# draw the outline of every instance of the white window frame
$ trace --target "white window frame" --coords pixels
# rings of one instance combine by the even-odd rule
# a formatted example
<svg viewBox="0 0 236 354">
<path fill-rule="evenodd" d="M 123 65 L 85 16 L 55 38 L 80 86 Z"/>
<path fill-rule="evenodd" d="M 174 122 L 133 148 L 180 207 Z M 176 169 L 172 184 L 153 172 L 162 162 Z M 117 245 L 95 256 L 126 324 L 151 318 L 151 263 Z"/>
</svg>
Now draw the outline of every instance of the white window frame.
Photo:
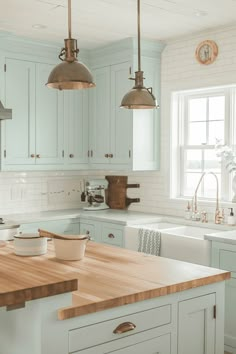
<svg viewBox="0 0 236 354">
<path fill-rule="evenodd" d="M 231 86 L 214 87 L 210 88 L 176 92 L 172 93 L 172 115 L 171 125 L 172 129 L 171 134 L 171 174 L 170 179 L 171 183 L 170 194 L 170 198 L 181 199 L 189 199 L 189 196 L 184 195 L 184 177 L 183 169 L 186 162 L 185 156 L 187 149 L 200 149 L 201 145 L 188 145 L 184 139 L 189 133 L 185 131 L 188 129 L 188 124 L 186 124 L 188 118 L 187 109 L 189 100 L 193 98 L 202 97 L 208 97 L 220 95 L 225 95 L 225 119 L 224 144 L 235 147 L 236 137 L 236 85 L 229 85 Z M 232 192 L 231 188 L 233 175 L 228 173 L 222 165 L 221 170 L 221 201 L 229 202 L 232 198 Z M 202 150 L 203 149 L 214 149 L 215 145 L 202 145 Z M 201 197 L 202 200 L 211 201 L 214 199 Z"/>
</svg>

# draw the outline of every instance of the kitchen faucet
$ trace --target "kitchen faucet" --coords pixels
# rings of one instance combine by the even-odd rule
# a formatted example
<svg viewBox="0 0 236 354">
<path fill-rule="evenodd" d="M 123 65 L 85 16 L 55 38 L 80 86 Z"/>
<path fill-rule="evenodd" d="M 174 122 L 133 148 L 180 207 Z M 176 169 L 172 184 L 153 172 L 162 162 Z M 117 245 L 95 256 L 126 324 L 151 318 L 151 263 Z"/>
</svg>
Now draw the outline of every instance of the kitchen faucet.
<svg viewBox="0 0 236 354">
<path fill-rule="evenodd" d="M 220 215 L 219 202 L 219 184 L 218 179 L 216 174 L 212 172 L 204 172 L 201 176 L 198 183 L 194 193 L 194 195 L 192 199 L 192 220 L 194 220 L 199 221 L 200 219 L 197 203 L 197 193 L 200 185 L 203 179 L 206 174 L 210 174 L 214 176 L 216 181 L 216 200 L 215 219 L 215 224 L 220 224 L 223 218 L 223 215 Z"/>
</svg>

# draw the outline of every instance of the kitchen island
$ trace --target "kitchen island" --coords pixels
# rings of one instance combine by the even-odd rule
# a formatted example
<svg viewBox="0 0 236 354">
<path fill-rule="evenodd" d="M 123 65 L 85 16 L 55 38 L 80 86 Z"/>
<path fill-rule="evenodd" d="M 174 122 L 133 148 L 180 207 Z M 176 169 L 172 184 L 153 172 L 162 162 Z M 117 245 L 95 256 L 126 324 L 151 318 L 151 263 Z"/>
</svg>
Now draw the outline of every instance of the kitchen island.
<svg viewBox="0 0 236 354">
<path fill-rule="evenodd" d="M 157 352 L 161 354 L 224 354 L 224 281 L 230 277 L 230 272 L 159 257 L 151 256 L 90 242 L 83 260 L 74 262 L 58 261 L 55 257 L 53 246 L 49 244 L 49 250 L 46 255 L 34 257 L 19 257 L 14 255 L 11 241 L 8 247 L 0 249 L 1 268 L 0 273 L 0 354 L 66 354 L 70 353 L 87 354 L 113 353 L 126 354 L 132 353 L 139 354 Z"/>
</svg>

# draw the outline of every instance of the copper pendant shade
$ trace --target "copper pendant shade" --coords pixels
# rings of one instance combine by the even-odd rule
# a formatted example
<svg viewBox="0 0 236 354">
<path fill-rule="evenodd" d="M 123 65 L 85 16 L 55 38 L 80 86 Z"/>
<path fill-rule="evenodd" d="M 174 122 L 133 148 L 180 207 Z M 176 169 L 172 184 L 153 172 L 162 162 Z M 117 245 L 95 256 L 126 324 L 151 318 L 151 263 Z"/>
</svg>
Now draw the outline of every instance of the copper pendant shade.
<svg viewBox="0 0 236 354">
<path fill-rule="evenodd" d="M 71 37 L 71 0 L 68 0 L 68 37 L 70 38 L 64 40 L 65 46 L 61 51 L 59 55 L 59 59 L 62 60 L 62 63 L 58 64 L 51 72 L 49 76 L 48 81 L 46 85 L 51 88 L 62 90 L 73 89 L 81 89 L 95 87 L 92 75 L 88 68 L 82 63 L 77 61 L 77 54 L 79 53 L 79 49 L 77 47 L 77 40 L 72 38 Z"/>
<path fill-rule="evenodd" d="M 132 78 L 132 80 L 135 80 L 135 84 L 133 88 L 123 97 L 120 107 L 130 109 L 153 109 L 159 107 L 157 103 L 156 99 L 152 93 L 152 88 L 146 88 L 143 84 L 144 77 L 143 76 L 143 71 L 141 71 L 141 53 L 140 46 L 141 48 L 140 41 L 140 0 L 137 0 L 137 5 L 138 39 L 138 71 L 135 72 L 135 78 Z"/>
</svg>

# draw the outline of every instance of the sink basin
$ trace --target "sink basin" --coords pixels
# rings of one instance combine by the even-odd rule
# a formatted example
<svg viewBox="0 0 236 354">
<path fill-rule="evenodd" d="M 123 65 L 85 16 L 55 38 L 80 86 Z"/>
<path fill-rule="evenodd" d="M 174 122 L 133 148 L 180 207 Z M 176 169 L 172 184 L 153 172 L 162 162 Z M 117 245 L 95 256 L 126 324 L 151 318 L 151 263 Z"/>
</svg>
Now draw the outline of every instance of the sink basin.
<svg viewBox="0 0 236 354">
<path fill-rule="evenodd" d="M 190 237 L 200 239 L 204 239 L 204 235 L 218 232 L 220 232 L 215 229 L 212 229 L 200 227 L 190 226 L 179 226 L 178 228 L 174 228 L 170 230 L 166 230 L 166 233 L 171 233 L 172 235 Z"/>
<path fill-rule="evenodd" d="M 158 223 L 129 226 L 125 227 L 125 247 L 134 250 L 138 250 L 139 239 L 138 234 L 140 228 L 149 229 L 160 231 L 161 235 L 161 241 L 160 256 L 207 266 L 210 266 L 211 262 L 211 245 L 210 241 L 204 238 L 204 235 L 219 232 L 217 230 L 208 228 L 193 226 L 187 226 L 169 223 L 167 222 L 160 222 Z"/>
</svg>

